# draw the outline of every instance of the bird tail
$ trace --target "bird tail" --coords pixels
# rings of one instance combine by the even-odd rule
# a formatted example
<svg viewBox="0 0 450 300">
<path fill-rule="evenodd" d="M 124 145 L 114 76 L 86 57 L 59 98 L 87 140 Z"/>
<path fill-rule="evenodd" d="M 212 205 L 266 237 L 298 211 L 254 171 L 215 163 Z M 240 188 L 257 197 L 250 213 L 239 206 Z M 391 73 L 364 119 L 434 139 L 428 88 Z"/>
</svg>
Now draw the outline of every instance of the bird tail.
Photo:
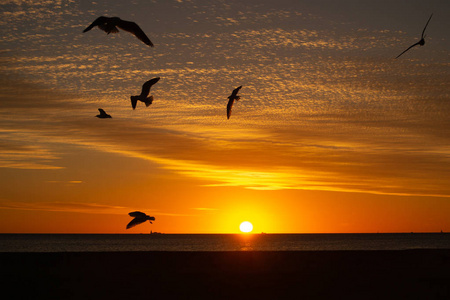
<svg viewBox="0 0 450 300">
<path fill-rule="evenodd" d="M 148 97 L 146 98 L 145 103 L 146 107 L 150 106 L 152 104 L 153 100 L 153 96 Z"/>
<path fill-rule="evenodd" d="M 135 109 L 137 104 L 138 98 L 138 96 L 131 96 L 130 99 L 131 97 L 131 102 L 133 110 Z"/>
</svg>

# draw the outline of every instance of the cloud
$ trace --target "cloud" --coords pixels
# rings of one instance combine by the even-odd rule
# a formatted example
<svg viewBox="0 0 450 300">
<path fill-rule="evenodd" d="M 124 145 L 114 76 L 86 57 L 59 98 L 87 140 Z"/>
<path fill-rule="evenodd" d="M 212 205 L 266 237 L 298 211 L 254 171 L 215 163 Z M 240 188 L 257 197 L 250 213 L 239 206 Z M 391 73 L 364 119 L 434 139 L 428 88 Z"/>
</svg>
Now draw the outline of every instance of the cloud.
<svg viewBox="0 0 450 300">
<path fill-rule="evenodd" d="M 203 207 L 199 208 L 193 208 L 191 209 L 202 211 L 216 211 L 219 209 L 213 208 L 208 208 Z"/>
<path fill-rule="evenodd" d="M 83 147 L 155 162 L 176 174 L 199 179 L 201 184 L 212 186 L 224 185 L 255 189 L 306 189 L 411 195 L 449 196 L 449 162 L 450 110 L 448 74 L 449 67 L 445 56 L 430 48 L 420 60 L 392 61 L 395 45 L 403 36 L 395 30 L 354 27 L 298 10 L 277 9 L 266 3 L 258 8 L 242 4 L 237 12 L 224 3 L 196 10 L 189 24 L 210 21 L 216 26 L 223 26 L 223 30 L 217 31 L 201 27 L 180 28 L 175 23 L 172 32 L 158 32 L 159 46 L 151 54 L 144 52 L 138 43 L 117 43 L 124 35 L 113 37 L 99 34 L 81 35 L 80 11 L 64 8 L 74 12 L 63 27 L 59 18 L 46 30 L 42 26 L 47 20 L 38 18 L 40 26 L 31 27 L 30 34 L 18 36 L 16 28 L 6 31 L 8 61 L 2 66 L 0 114 L 0 167 L 29 169 L 58 169 L 64 166 L 62 158 L 65 147 Z M 155 102 L 148 108 L 130 109 L 129 95 L 139 92 L 143 78 L 162 75 L 162 79 L 154 88 Z M 230 120 L 225 119 L 226 98 L 234 87 L 244 84 L 241 95 Z M 103 106 L 114 117 L 107 122 L 94 118 L 97 108 Z M 19 28 L 28 22 L 24 14 L 5 16 Z M 20 72 L 27 75 L 26 80 L 9 77 Z M 436 39 L 437 49 L 444 44 Z M 142 61 L 151 63 L 151 70 Z M 15 51 L 22 48 L 31 52 Z"/>
<path fill-rule="evenodd" d="M 431 102 L 427 111 L 415 120 L 407 118 L 419 116 L 414 107 L 422 104 L 419 99 L 408 102 L 411 107 L 398 111 L 405 106 L 393 103 L 399 107 L 391 111 L 380 95 L 381 102 L 368 109 L 373 104 L 359 100 L 353 110 L 324 113 L 304 113 L 300 119 L 293 118 L 297 115 L 282 108 L 283 120 L 272 119 L 270 125 L 259 123 L 258 117 L 239 118 L 230 125 L 223 120 L 218 124 L 214 117 L 210 117 L 198 124 L 196 120 L 185 119 L 166 125 L 167 119 L 178 120 L 180 115 L 167 116 L 159 122 L 158 115 L 170 112 L 171 108 L 152 111 L 153 124 L 137 122 L 143 118 L 116 117 L 108 122 L 94 118 L 89 104 L 77 105 L 77 114 L 63 118 L 52 112 L 63 110 L 72 111 L 72 101 L 67 101 L 67 96 L 59 98 L 48 91 L 42 91 L 49 97 L 40 97 L 39 89 L 31 89 L 44 104 L 61 101 L 57 106 L 44 105 L 38 110 L 28 110 L 33 122 L 11 115 L 9 120 L 3 120 L 2 141 L 0 145 L 0 163 L 4 168 L 57 169 L 62 167 L 55 165 L 61 158 L 54 145 L 73 145 L 151 161 L 177 174 L 198 179 L 203 186 L 232 186 L 263 190 L 298 189 L 340 191 L 403 195 L 429 195 L 446 197 L 450 195 L 447 182 L 450 149 L 446 145 L 448 140 L 447 117 L 435 118 L 442 108 L 446 109 L 446 102 L 440 101 Z M 251 127 L 243 124 L 256 120 Z M 42 120 L 36 116 L 47 115 Z"/>
<path fill-rule="evenodd" d="M 90 203 L 61 202 L 30 202 L 8 201 L 0 201 L 0 209 L 28 210 L 52 211 L 57 212 L 85 213 L 94 214 L 127 214 L 130 208 L 119 206 L 114 206 L 102 204 Z"/>
<path fill-rule="evenodd" d="M 69 202 L 31 202 L 0 200 L 0 209 L 21 210 L 43 211 L 56 212 L 76 213 L 95 214 L 125 215 L 127 216 L 129 212 L 138 210 L 141 211 L 150 211 L 152 215 L 157 216 L 182 217 L 191 217 L 196 215 L 188 214 L 183 214 L 166 212 L 162 212 L 155 209 L 130 207 L 95 203 Z"/>
<path fill-rule="evenodd" d="M 59 158 L 55 152 L 44 146 L 35 144 L 31 145 L 18 139 L 20 135 L 19 130 L 15 131 L 0 131 L 0 138 L 2 139 L 0 143 L 0 168 L 29 169 L 61 169 L 62 167 L 53 165 L 53 162 Z"/>
<path fill-rule="evenodd" d="M 83 183 L 84 182 L 79 180 L 63 181 L 57 181 L 51 180 L 53 181 L 45 181 L 48 183 L 57 184 L 74 185 Z"/>
</svg>

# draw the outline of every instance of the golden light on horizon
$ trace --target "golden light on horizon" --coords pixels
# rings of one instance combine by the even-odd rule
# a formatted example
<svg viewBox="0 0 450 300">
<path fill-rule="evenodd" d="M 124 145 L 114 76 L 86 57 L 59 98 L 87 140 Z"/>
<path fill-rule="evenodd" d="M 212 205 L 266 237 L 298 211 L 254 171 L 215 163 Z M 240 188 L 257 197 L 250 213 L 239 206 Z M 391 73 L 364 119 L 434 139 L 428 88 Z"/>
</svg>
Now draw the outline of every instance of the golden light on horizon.
<svg viewBox="0 0 450 300">
<path fill-rule="evenodd" d="M 240 224 L 240 228 L 241 232 L 246 233 L 248 233 L 252 231 L 253 230 L 253 226 L 250 222 L 246 221 L 245 221 Z"/>
</svg>

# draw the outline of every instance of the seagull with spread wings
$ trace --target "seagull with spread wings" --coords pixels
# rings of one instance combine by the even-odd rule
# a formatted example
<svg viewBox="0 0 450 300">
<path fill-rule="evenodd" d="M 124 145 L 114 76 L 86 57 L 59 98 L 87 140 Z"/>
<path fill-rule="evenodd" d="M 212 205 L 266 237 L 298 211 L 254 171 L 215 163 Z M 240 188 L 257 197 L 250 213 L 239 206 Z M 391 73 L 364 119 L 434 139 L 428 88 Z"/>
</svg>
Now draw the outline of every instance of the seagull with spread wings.
<svg viewBox="0 0 450 300">
<path fill-rule="evenodd" d="M 136 23 L 129 21 L 122 20 L 118 17 L 111 17 L 99 16 L 93 23 L 83 30 L 83 34 L 84 33 L 92 29 L 93 27 L 98 26 L 102 30 L 109 34 L 112 33 L 116 33 L 120 31 L 116 28 L 119 28 L 123 30 L 129 32 L 134 35 L 140 40 L 151 47 L 155 46 L 154 45 L 140 27 Z"/>
<path fill-rule="evenodd" d="M 134 211 L 136 212 L 130 212 L 129 215 L 130 216 L 135 218 L 132 220 L 127 224 L 126 229 L 128 229 L 145 222 L 148 220 L 152 225 L 152 222 L 150 222 L 155 220 L 155 217 L 149 216 L 148 215 L 144 213 L 139 211 Z"/>
<path fill-rule="evenodd" d="M 160 80 L 160 77 L 157 77 L 150 80 L 149 80 L 143 84 L 141 94 L 136 96 L 130 96 L 132 107 L 134 109 L 136 108 L 137 102 L 138 100 L 145 103 L 146 107 L 147 107 L 152 104 L 153 100 L 153 96 L 148 97 L 151 87 Z"/>
<path fill-rule="evenodd" d="M 433 14 L 432 13 L 428 20 L 422 32 L 421 39 L 420 41 L 414 44 L 409 47 L 396 57 L 396 59 L 398 58 L 410 49 L 418 45 L 423 46 L 425 44 L 425 40 L 426 34 L 425 36 L 425 31 L 431 19 Z"/>
<path fill-rule="evenodd" d="M 237 96 L 237 94 L 242 87 L 243 86 L 240 86 L 235 89 L 234 89 L 232 93 L 228 98 L 229 100 L 227 106 L 227 119 L 229 119 L 231 115 L 231 112 L 233 104 L 236 99 L 237 102 L 240 98 L 240 96 Z"/>
<path fill-rule="evenodd" d="M 112 118 L 111 115 L 108 114 L 101 108 L 98 109 L 100 113 L 101 114 L 95 116 L 98 118 Z"/>
</svg>

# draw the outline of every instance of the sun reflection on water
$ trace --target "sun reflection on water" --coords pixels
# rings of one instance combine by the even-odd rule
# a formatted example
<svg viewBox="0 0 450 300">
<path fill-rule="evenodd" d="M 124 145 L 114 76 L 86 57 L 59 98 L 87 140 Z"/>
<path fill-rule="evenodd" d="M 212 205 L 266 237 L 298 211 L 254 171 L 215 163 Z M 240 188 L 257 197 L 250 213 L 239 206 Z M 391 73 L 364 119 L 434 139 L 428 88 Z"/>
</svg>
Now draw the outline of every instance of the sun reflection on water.
<svg viewBox="0 0 450 300">
<path fill-rule="evenodd" d="M 254 247 L 255 239 L 253 234 L 249 234 L 247 233 L 245 234 L 240 234 L 239 239 L 239 250 L 242 251 L 253 251 L 254 249 Z"/>
</svg>

